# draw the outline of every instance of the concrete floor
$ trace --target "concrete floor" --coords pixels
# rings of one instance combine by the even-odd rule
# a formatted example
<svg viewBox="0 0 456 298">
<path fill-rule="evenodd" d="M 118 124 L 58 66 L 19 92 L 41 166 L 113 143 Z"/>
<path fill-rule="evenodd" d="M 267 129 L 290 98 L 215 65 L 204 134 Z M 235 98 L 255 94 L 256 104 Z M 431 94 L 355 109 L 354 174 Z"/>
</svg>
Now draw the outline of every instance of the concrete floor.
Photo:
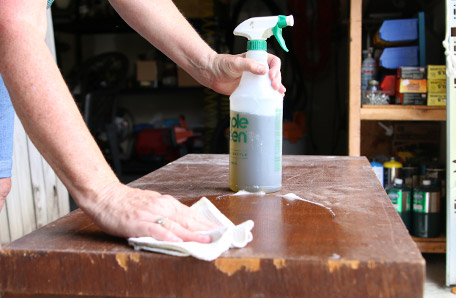
<svg viewBox="0 0 456 298">
<path fill-rule="evenodd" d="M 445 263 L 445 254 L 424 254 L 424 258 L 426 259 L 426 279 L 424 287 L 424 298 L 456 298 L 456 294 L 451 294 L 451 287 L 446 287 L 445 284 L 446 264 Z"/>
</svg>

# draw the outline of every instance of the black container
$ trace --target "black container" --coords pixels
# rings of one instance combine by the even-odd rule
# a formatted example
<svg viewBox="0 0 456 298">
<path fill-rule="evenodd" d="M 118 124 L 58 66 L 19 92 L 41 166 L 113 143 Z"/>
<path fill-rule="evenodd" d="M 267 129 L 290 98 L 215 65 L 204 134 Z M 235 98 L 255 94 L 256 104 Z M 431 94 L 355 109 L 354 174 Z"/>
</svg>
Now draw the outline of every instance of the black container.
<svg viewBox="0 0 456 298">
<path fill-rule="evenodd" d="M 418 167 L 405 165 L 404 166 L 401 170 L 401 175 L 400 175 L 403 180 L 403 184 L 410 188 L 413 188 L 419 186 L 419 171 Z"/>
<path fill-rule="evenodd" d="M 445 193 L 446 189 L 445 190 L 446 185 L 445 180 L 446 182 L 446 172 L 444 168 L 432 167 L 427 167 L 426 170 L 425 179 L 430 180 L 431 180 L 431 184 L 434 185 L 439 186 L 441 189 L 441 193 L 442 197 L 445 197 Z"/>
<path fill-rule="evenodd" d="M 444 228 L 441 230 L 445 230 L 446 226 L 446 172 L 445 168 L 440 167 L 436 166 L 431 166 L 433 167 L 427 167 L 426 170 L 425 175 L 425 179 L 430 180 L 431 180 L 431 185 L 436 186 L 440 188 L 441 196 L 441 226 Z"/>
<path fill-rule="evenodd" d="M 399 178 L 394 178 L 394 184 L 389 186 L 385 189 L 391 201 L 410 233 L 412 232 L 412 222 L 411 199 L 411 189 L 405 185 L 403 185 L 403 180 Z"/>
<path fill-rule="evenodd" d="M 430 238 L 439 237 L 441 232 L 441 216 L 440 212 L 441 196 L 439 187 L 431 185 L 431 180 L 424 180 L 423 185 L 414 189 L 413 194 L 413 222 L 412 235 L 417 237 Z"/>
</svg>

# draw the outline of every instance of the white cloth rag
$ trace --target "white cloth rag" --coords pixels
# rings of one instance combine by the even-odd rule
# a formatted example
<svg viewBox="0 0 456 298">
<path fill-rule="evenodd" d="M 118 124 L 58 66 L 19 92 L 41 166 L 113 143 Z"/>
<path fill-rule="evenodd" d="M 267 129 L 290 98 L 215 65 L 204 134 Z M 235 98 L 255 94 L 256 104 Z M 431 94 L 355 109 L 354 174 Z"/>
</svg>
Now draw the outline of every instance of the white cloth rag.
<svg viewBox="0 0 456 298">
<path fill-rule="evenodd" d="M 251 231 L 254 225 L 253 220 L 248 220 L 236 226 L 211 203 L 207 198 L 204 197 L 190 207 L 192 209 L 196 211 L 199 216 L 204 217 L 210 221 L 222 227 L 212 231 L 198 232 L 202 234 L 207 234 L 211 236 L 212 242 L 207 244 L 195 242 L 176 242 L 160 241 L 150 237 L 128 238 L 129 244 L 133 246 L 135 250 L 143 250 L 161 253 L 176 256 L 192 256 L 199 259 L 207 261 L 211 261 L 217 258 L 224 252 L 231 248 L 241 248 L 246 246 L 253 238 Z"/>
</svg>

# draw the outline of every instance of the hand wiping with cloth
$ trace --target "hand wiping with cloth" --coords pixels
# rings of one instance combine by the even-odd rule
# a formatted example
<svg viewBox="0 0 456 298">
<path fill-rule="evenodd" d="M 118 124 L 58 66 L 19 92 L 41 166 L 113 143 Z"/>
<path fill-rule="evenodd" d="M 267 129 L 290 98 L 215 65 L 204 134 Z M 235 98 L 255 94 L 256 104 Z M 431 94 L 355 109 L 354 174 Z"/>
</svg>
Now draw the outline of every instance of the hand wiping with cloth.
<svg viewBox="0 0 456 298">
<path fill-rule="evenodd" d="M 186 242 L 180 242 L 160 241 L 150 237 L 129 238 L 128 241 L 136 250 L 144 250 L 178 256 L 192 256 L 199 259 L 207 261 L 211 261 L 217 258 L 224 252 L 231 248 L 241 248 L 246 246 L 253 238 L 251 231 L 254 225 L 253 220 L 248 220 L 236 226 L 212 204 L 207 198 L 204 197 L 190 207 L 201 217 L 206 219 L 220 227 L 216 230 L 200 232 L 201 234 L 205 234 L 210 236 L 212 240 L 210 243 Z M 155 223 L 166 227 L 167 222 L 167 218 L 159 218 Z"/>
</svg>

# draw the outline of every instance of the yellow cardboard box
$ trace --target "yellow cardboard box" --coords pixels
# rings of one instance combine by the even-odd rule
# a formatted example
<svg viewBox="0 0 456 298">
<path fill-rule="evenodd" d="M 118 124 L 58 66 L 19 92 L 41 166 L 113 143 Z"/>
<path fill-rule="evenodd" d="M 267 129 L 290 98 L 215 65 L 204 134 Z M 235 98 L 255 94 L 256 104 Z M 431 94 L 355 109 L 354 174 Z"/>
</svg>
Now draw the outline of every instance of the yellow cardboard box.
<svg viewBox="0 0 456 298">
<path fill-rule="evenodd" d="M 399 79 L 397 82 L 397 92 L 400 93 L 425 93 L 427 92 L 427 88 L 426 79 Z"/>
<path fill-rule="evenodd" d="M 431 93 L 445 93 L 446 95 L 446 80 L 438 79 L 428 79 L 428 92 Z"/>
<path fill-rule="evenodd" d="M 429 106 L 446 106 L 447 98 L 446 99 L 447 95 L 446 93 L 428 93 L 427 104 Z"/>
<path fill-rule="evenodd" d="M 446 78 L 446 66 L 444 65 L 428 65 L 427 68 L 427 78 L 430 79 L 434 79 L 445 80 Z"/>
</svg>

